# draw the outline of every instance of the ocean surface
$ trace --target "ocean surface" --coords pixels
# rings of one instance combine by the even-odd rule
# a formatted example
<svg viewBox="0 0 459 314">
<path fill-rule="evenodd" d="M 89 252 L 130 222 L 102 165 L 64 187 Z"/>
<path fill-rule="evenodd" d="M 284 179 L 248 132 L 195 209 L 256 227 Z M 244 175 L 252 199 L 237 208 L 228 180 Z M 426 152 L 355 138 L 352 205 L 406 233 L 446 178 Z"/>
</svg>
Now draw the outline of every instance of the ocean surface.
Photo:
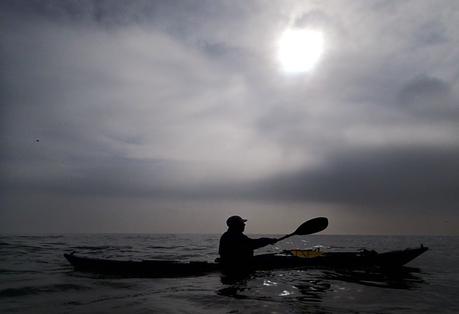
<svg viewBox="0 0 459 314">
<path fill-rule="evenodd" d="M 336 236 L 326 235 L 298 236 L 260 250 L 259 253 L 274 252 L 286 249 L 319 247 L 323 250 L 355 251 L 364 248 L 380 251 L 417 247 L 422 243 L 431 249 L 408 264 L 406 269 L 396 273 L 359 272 L 330 270 L 298 270 L 258 271 L 243 280 L 228 283 L 217 273 L 198 277 L 153 279 L 149 278 L 116 278 L 78 272 L 74 271 L 63 257 L 63 253 L 75 251 L 86 256 L 136 260 L 153 259 L 192 261 L 203 260 L 212 261 L 217 257 L 218 235 L 96 234 L 0 235 L 0 313 L 268 313 L 459 313 L 459 237 L 381 236 Z"/>
</svg>

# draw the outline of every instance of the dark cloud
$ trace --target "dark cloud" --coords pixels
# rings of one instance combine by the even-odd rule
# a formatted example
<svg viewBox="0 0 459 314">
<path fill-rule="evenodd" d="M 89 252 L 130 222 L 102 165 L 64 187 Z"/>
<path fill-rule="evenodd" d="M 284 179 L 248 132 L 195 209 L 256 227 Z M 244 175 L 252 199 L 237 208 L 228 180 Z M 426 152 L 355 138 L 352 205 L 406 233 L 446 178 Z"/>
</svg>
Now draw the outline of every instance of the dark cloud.
<svg viewBox="0 0 459 314">
<path fill-rule="evenodd" d="M 381 208 L 385 210 L 405 208 L 407 210 L 415 210 L 428 209 L 438 211 L 445 210 L 454 215 L 459 205 L 459 199 L 456 192 L 459 188 L 459 152 L 458 148 L 427 147 L 407 148 L 398 147 L 381 149 L 370 151 L 356 151 L 331 157 L 319 167 L 295 172 L 290 174 L 282 174 L 268 179 L 258 186 L 264 197 L 275 199 L 286 200 L 294 199 L 300 201 L 334 203 L 350 206 L 357 206 L 369 209 Z"/>
<path fill-rule="evenodd" d="M 400 93 L 401 100 L 406 103 L 411 104 L 415 104 L 420 101 L 432 102 L 439 98 L 441 99 L 446 96 L 450 95 L 450 88 L 448 84 L 440 79 L 429 77 L 422 77 L 413 80 L 406 84 L 403 88 Z"/>
<path fill-rule="evenodd" d="M 423 43 L 428 46 L 436 45 L 440 45 L 448 42 L 449 38 L 447 36 L 447 32 L 444 25 L 441 21 L 436 20 L 432 21 L 427 22 L 419 28 L 416 35 L 419 41 Z"/>
<path fill-rule="evenodd" d="M 430 119 L 442 118 L 456 122 L 459 114 L 459 104 L 458 100 L 454 95 L 449 84 L 446 82 L 440 79 L 432 77 L 420 77 L 410 81 L 403 86 L 398 95 L 400 102 L 408 111 L 418 115 L 424 116 Z"/>
</svg>

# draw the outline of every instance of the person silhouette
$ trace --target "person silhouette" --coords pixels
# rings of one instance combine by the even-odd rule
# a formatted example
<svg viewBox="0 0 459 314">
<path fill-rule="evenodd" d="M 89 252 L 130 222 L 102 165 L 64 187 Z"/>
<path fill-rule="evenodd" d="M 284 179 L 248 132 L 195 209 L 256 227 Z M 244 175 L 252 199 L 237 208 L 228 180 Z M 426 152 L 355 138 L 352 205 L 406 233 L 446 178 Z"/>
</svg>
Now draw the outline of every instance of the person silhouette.
<svg viewBox="0 0 459 314">
<path fill-rule="evenodd" d="M 247 220 L 242 218 L 239 216 L 232 216 L 227 219 L 226 223 L 229 229 L 221 236 L 219 246 L 220 263 L 229 266 L 245 266 L 250 265 L 254 255 L 254 250 L 269 245 L 275 244 L 278 239 L 270 238 L 264 238 L 252 239 L 243 234 Z"/>
</svg>

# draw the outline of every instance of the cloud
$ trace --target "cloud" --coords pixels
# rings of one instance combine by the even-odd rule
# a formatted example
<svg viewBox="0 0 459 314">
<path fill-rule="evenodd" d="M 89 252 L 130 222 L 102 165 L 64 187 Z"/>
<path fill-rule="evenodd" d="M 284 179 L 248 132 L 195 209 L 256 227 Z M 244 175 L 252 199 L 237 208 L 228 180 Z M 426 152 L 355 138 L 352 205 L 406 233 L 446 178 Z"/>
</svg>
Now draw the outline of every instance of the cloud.
<svg viewBox="0 0 459 314">
<path fill-rule="evenodd" d="M 144 29 L 135 25 L 109 31 L 91 25 L 79 25 L 36 19 L 3 33 L 6 78 L 1 83 L 6 87 L 2 161 L 5 187 L 46 190 L 69 193 L 158 195 L 162 192 L 167 194 L 174 190 L 178 194 L 183 193 L 183 185 L 189 186 L 204 181 L 233 180 L 237 177 L 253 176 L 269 164 L 269 159 L 253 165 L 269 148 L 250 147 L 257 137 L 247 124 L 246 87 L 244 79 L 209 58 L 197 47 L 179 41 L 174 37 L 153 28 Z M 247 160 L 251 161 L 245 166 L 240 163 Z"/>
<path fill-rule="evenodd" d="M 429 119 L 430 121 L 438 119 L 445 122 L 450 121 L 454 123 L 458 120 L 459 111 L 458 98 L 454 94 L 449 84 L 443 80 L 432 77 L 421 77 L 411 80 L 405 84 L 399 92 L 398 95 L 399 100 L 406 110 L 418 116 Z"/>
<path fill-rule="evenodd" d="M 454 40 L 458 34 L 454 22 L 456 2 L 446 2 L 441 6 L 428 2 L 331 2 L 326 4 L 306 2 L 270 3 L 263 2 L 167 1 L 108 1 L 2 1 L 0 12 L 1 119 L 0 156 L 3 192 L 54 194 L 60 198 L 92 197 L 187 200 L 199 202 L 225 200 L 256 202 L 315 203 L 364 208 L 380 213 L 391 208 L 405 208 L 410 212 L 438 208 L 453 215 L 458 201 L 451 192 L 457 185 L 458 89 L 456 68 L 459 52 Z M 277 39 L 284 29 L 291 26 L 322 28 L 325 38 L 325 52 L 315 71 L 306 75 L 289 76 L 279 71 L 276 56 Z"/>
<path fill-rule="evenodd" d="M 282 174 L 267 179 L 258 185 L 259 192 L 265 197 L 275 200 L 293 200 L 309 202 L 335 203 L 350 207 L 365 208 L 373 211 L 378 209 L 386 211 L 405 209 L 411 211 L 425 210 L 440 211 L 444 210 L 451 213 L 455 213 L 459 204 L 456 192 L 459 187 L 459 179 L 457 175 L 459 168 L 459 148 L 397 147 L 363 151 L 352 151 L 344 154 L 333 156 L 319 167 L 288 174 Z"/>
</svg>

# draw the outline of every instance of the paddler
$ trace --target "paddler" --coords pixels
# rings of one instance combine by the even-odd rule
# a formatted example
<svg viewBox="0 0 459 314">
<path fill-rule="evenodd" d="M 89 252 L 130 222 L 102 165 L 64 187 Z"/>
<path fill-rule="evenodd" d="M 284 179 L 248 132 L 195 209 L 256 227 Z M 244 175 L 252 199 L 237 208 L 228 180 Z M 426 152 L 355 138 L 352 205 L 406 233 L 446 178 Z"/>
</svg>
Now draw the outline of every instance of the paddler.
<svg viewBox="0 0 459 314">
<path fill-rule="evenodd" d="M 226 223 L 229 229 L 221 236 L 220 241 L 219 248 L 220 262 L 230 266 L 241 266 L 249 264 L 254 255 L 254 250 L 265 246 L 275 244 L 278 239 L 270 238 L 266 238 L 252 239 L 243 234 L 247 220 L 242 218 L 239 216 L 232 216 L 227 219 Z"/>
</svg>

